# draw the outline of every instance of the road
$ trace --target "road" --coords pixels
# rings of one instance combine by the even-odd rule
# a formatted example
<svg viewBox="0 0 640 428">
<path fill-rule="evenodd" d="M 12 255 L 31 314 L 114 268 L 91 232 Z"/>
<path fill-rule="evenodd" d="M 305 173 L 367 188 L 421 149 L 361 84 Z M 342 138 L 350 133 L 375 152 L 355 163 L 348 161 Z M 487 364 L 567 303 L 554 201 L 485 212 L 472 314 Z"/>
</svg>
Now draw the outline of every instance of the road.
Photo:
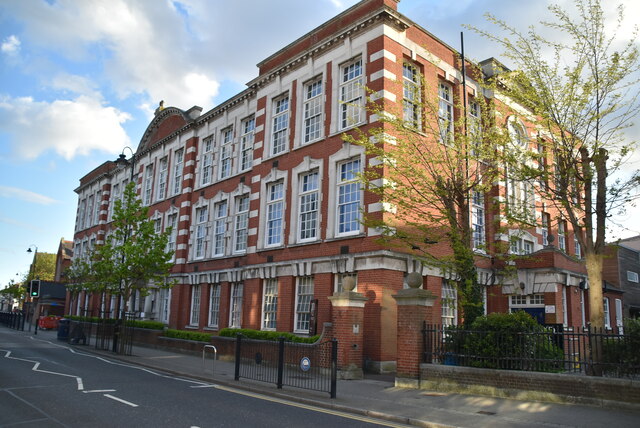
<svg viewBox="0 0 640 428">
<path fill-rule="evenodd" d="M 299 427 L 353 427 L 398 426 L 367 418 L 298 404 L 196 380 L 181 378 L 145 368 L 127 364 L 89 353 L 66 344 L 37 337 L 25 332 L 19 332 L 0 326 L 0 427 L 155 427 Z"/>
</svg>

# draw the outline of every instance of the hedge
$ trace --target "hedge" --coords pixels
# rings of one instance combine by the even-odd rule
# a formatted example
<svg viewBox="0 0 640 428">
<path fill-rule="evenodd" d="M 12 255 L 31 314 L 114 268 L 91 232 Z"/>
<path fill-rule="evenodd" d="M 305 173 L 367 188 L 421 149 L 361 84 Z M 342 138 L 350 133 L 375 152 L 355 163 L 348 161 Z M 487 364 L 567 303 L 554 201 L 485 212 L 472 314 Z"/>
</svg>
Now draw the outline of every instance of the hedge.
<svg viewBox="0 0 640 428">
<path fill-rule="evenodd" d="M 204 342 L 210 342 L 212 335 L 211 333 L 204 333 L 193 331 L 180 330 L 172 329 L 167 329 L 162 336 L 166 337 L 186 340 L 190 340 Z"/>
<path fill-rule="evenodd" d="M 307 337 L 298 336 L 292 333 L 287 332 L 265 331 L 249 329 L 229 328 L 224 328 L 219 331 L 219 336 L 226 337 L 231 337 L 235 338 L 238 334 L 250 339 L 276 341 L 283 337 L 288 341 L 298 343 L 314 343 L 318 341 L 321 335 L 318 335 Z"/>
<path fill-rule="evenodd" d="M 144 320 L 127 320 L 126 324 L 133 327 L 138 328 L 157 330 L 162 330 L 165 328 L 165 324 L 161 322 L 156 321 Z M 63 318 L 81 322 L 101 323 L 105 322 L 108 324 L 115 324 L 118 319 L 112 318 L 107 318 L 107 319 L 96 317 L 88 317 L 67 315 Z"/>
</svg>

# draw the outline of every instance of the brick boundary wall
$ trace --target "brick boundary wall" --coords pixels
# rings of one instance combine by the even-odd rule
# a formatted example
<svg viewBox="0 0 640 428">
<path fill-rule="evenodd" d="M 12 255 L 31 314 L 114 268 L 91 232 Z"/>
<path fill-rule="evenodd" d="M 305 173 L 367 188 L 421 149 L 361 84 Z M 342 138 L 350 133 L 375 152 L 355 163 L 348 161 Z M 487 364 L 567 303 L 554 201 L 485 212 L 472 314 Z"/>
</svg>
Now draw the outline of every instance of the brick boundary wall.
<svg viewBox="0 0 640 428">
<path fill-rule="evenodd" d="M 528 400 L 604 406 L 640 410 L 640 380 L 595 377 L 579 375 L 487 369 L 431 364 L 420 364 L 420 380 L 405 378 L 396 378 L 396 386 L 433 390 L 447 392 L 456 392 Z"/>
</svg>

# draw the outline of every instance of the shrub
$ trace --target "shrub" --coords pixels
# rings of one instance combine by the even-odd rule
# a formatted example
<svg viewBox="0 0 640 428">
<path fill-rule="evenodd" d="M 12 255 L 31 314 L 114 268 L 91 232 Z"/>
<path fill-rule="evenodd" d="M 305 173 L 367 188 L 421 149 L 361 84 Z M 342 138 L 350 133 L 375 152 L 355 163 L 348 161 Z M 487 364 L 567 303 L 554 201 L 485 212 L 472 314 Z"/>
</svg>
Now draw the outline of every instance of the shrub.
<svg viewBox="0 0 640 428">
<path fill-rule="evenodd" d="M 465 355 L 461 359 L 463 364 L 475 367 L 520 370 L 551 371 L 558 371 L 561 366 L 563 358 L 563 352 L 554 342 L 554 333 L 538 323 L 529 315 L 522 311 L 509 314 L 505 313 L 495 313 L 479 317 L 471 324 L 468 330 L 461 328 L 446 329 L 445 338 L 445 349 L 453 353 Z"/>
<path fill-rule="evenodd" d="M 307 337 L 298 336 L 292 333 L 287 332 L 265 331 L 249 329 L 228 328 L 224 328 L 219 331 L 219 336 L 226 337 L 235 337 L 240 334 L 249 339 L 264 340 L 277 341 L 279 338 L 284 337 L 286 341 L 298 343 L 313 343 L 317 342 L 320 336 L 318 335 Z"/>
<path fill-rule="evenodd" d="M 605 373 L 615 374 L 618 376 L 626 376 L 637 375 L 640 371 L 640 320 L 636 319 L 625 319 L 624 324 L 624 335 L 621 337 L 615 336 L 604 338 L 602 346 L 603 356 L 602 361 L 604 365 L 603 369 Z"/>
<path fill-rule="evenodd" d="M 166 337 L 187 340 L 199 341 L 204 342 L 210 342 L 212 334 L 208 333 L 204 333 L 193 331 L 179 330 L 171 329 L 167 329 L 162 336 Z"/>
</svg>

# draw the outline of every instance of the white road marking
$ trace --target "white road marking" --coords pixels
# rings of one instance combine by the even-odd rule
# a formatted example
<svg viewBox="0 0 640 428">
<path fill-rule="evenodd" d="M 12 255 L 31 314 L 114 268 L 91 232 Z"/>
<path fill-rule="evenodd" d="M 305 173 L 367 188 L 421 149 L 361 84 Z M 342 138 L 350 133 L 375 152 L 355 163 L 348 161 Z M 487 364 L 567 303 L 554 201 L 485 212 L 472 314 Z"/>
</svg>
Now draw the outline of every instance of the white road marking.
<svg viewBox="0 0 640 428">
<path fill-rule="evenodd" d="M 138 407 L 138 405 L 127 401 L 111 395 L 109 394 L 102 394 L 106 397 L 122 403 L 128 405 L 132 407 Z"/>
<path fill-rule="evenodd" d="M 190 386 L 190 388 L 217 388 L 217 385 L 211 384 L 203 384 L 205 385 L 200 385 Z"/>
<path fill-rule="evenodd" d="M 83 390 L 83 385 L 82 378 L 77 376 L 63 373 L 55 372 L 44 370 L 39 370 L 40 362 L 16 357 L 11 357 L 11 351 L 5 351 L 5 358 L 33 363 L 34 364 L 32 368 L 33 371 L 55 375 L 67 377 L 71 377 L 76 379 L 78 386 L 78 390 L 81 391 Z"/>
<path fill-rule="evenodd" d="M 86 390 L 82 392 L 85 393 L 99 393 L 110 392 L 114 392 L 117 390 L 113 389 L 104 389 L 102 390 Z"/>
</svg>

